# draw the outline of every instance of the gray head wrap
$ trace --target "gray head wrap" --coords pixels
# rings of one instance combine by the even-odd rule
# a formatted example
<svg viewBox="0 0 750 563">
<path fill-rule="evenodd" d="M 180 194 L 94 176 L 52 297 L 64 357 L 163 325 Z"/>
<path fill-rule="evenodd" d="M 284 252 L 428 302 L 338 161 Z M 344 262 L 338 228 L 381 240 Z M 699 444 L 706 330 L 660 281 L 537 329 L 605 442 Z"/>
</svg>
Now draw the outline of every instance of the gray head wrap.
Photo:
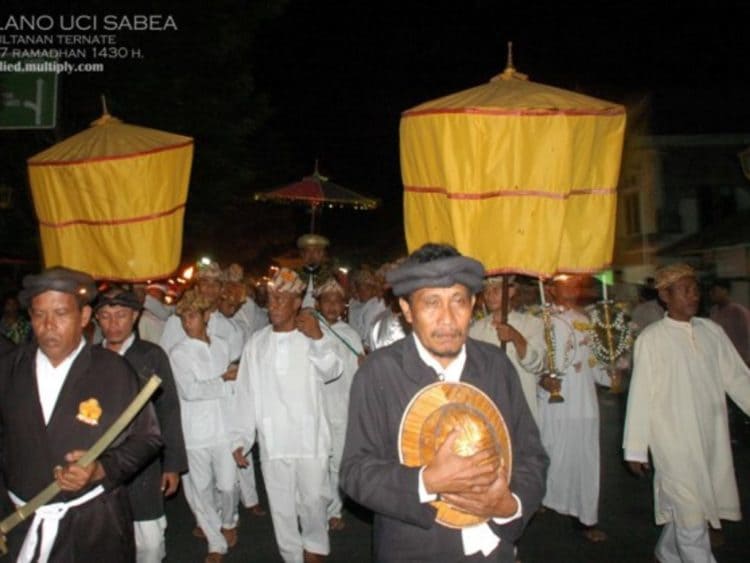
<svg viewBox="0 0 750 563">
<path fill-rule="evenodd" d="M 395 269 L 386 273 L 386 279 L 396 296 L 406 296 L 421 288 L 450 287 L 456 284 L 461 284 L 465 286 L 474 294 L 481 290 L 484 273 L 484 266 L 476 260 L 463 256 L 450 256 L 421 263 L 412 259 L 408 259 Z"/>
<path fill-rule="evenodd" d="M 71 294 L 77 297 L 80 303 L 87 304 L 93 300 L 97 293 L 96 284 L 91 276 L 83 272 L 59 266 L 55 266 L 44 270 L 39 274 L 29 274 L 23 278 L 23 288 L 18 295 L 19 302 L 24 307 L 29 308 L 34 297 L 47 291 L 57 291 Z"/>
</svg>

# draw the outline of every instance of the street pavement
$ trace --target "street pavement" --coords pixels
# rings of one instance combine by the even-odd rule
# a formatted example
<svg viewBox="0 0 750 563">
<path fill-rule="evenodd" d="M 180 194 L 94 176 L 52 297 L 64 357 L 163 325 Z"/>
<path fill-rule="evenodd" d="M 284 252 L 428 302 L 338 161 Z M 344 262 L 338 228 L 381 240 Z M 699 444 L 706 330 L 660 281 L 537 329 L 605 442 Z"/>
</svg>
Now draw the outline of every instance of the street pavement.
<svg viewBox="0 0 750 563">
<path fill-rule="evenodd" d="M 621 444 L 626 397 L 599 390 L 601 420 L 601 487 L 599 512 L 600 526 L 609 536 L 608 541 L 596 544 L 588 543 L 574 527 L 570 518 L 548 510 L 537 514 L 527 528 L 519 546 L 519 558 L 524 563 L 558 562 L 563 563 L 629 563 L 654 561 L 653 552 L 660 530 L 654 523 L 651 479 L 638 479 L 630 474 L 622 461 Z M 745 521 L 724 523 L 724 545 L 713 550 L 718 563 L 750 563 L 750 420 L 741 415 L 733 429 L 734 461 Z M 242 562 L 276 563 L 281 561 L 275 543 L 270 515 L 258 517 L 241 508 L 239 542 L 224 559 L 227 563 Z M 331 553 L 328 559 L 329 563 L 367 563 L 371 561 L 371 513 L 360 507 L 348 506 L 345 515 L 347 526 L 343 531 L 331 532 Z M 172 563 L 202 562 L 206 553 L 206 543 L 192 536 L 194 521 L 183 496 L 180 494 L 166 504 L 169 526 L 167 530 L 167 562 Z M 261 476 L 256 465 L 262 503 L 267 507 Z"/>
</svg>

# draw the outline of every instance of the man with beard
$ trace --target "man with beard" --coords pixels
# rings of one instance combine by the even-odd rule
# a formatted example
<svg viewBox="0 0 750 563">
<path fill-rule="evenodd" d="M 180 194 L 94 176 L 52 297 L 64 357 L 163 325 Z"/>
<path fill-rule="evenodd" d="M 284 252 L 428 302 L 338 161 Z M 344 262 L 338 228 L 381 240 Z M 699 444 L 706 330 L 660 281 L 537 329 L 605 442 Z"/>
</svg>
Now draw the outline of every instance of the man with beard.
<svg viewBox="0 0 750 563">
<path fill-rule="evenodd" d="M 484 269 L 481 263 L 461 255 L 449 245 L 425 244 L 386 276 L 407 320 L 413 327 L 413 334 L 372 353 L 359 369 L 352 384 L 346 442 L 342 461 L 341 480 L 342 489 L 357 502 L 375 511 L 374 542 L 375 561 L 405 560 L 439 562 L 475 561 L 514 562 L 514 544 L 542 500 L 547 460 L 515 370 L 501 348 L 467 338 L 475 295 L 481 288 Z M 439 381 L 468 383 L 480 390 L 495 404 L 505 419 L 513 449 L 513 471 L 509 482 L 506 469 L 493 460 L 491 448 L 463 457 L 453 451 L 458 432 L 453 431 L 437 450 L 431 463 L 420 467 L 408 467 L 400 462 L 398 443 L 402 416 L 413 397 L 427 386 Z M 450 528 L 435 522 L 436 510 L 430 503 L 439 499 L 465 512 L 488 520 L 484 523 L 462 529 Z"/>
<path fill-rule="evenodd" d="M 104 339 L 101 346 L 124 357 L 137 373 L 142 384 L 155 374 L 162 380 L 160 388 L 152 398 L 161 430 L 164 447 L 161 455 L 144 468 L 128 486 L 133 513 L 137 556 L 136 563 L 157 563 L 166 557 L 164 534 L 167 525 L 163 499 L 176 493 L 182 473 L 188 469 L 180 416 L 180 409 L 174 380 L 167 355 L 158 345 L 140 339 L 134 329 L 142 305 L 134 293 L 115 287 L 99 296 L 95 305 L 95 315 L 103 334 Z"/>
<path fill-rule="evenodd" d="M 300 311 L 304 284 L 295 272 L 283 267 L 269 282 L 269 314 L 271 325 L 253 334 L 242 354 L 237 381 L 236 411 L 243 413 L 233 444 L 235 462 L 242 468 L 248 464 L 247 453 L 254 442 L 257 431 L 261 463 L 277 545 L 284 562 L 307 563 L 323 561 L 330 550 L 327 528 L 327 508 L 330 501 L 330 484 L 328 470 L 331 436 L 323 405 L 323 384 L 342 375 L 342 362 L 333 350 L 332 337 L 323 333 L 316 317 L 309 311 Z"/>
<path fill-rule="evenodd" d="M 741 520 L 741 515 L 727 422 L 726 393 L 746 414 L 750 412 L 750 371 L 721 327 L 710 320 L 696 317 L 700 295 L 694 270 L 686 264 L 674 264 L 660 269 L 655 276 L 660 300 L 667 305 L 667 316 L 646 327 L 636 340 L 633 372 L 628 399 L 623 446 L 625 459 L 633 472 L 642 477 L 650 469 L 648 454 L 650 450 L 654 466 L 654 506 L 656 523 L 664 526 L 654 554 L 663 563 L 697 561 L 716 562 L 712 554 L 707 522 L 720 529 L 720 519 Z"/>
<path fill-rule="evenodd" d="M 93 279 L 86 273 L 55 266 L 37 275 L 26 276 L 18 299 L 28 309 L 37 343 L 24 346 L 0 360 L 0 467 L 11 499 L 18 508 L 55 480 L 61 489 L 51 502 L 37 511 L 32 522 L 27 521 L 9 534 L 10 553 L 13 561 L 88 562 L 95 558 L 101 561 L 131 563 L 135 558 L 132 518 L 125 483 L 158 454 L 162 444 L 153 406 L 147 405 L 127 428 L 95 462 L 83 467 L 76 464 L 128 406 L 139 390 L 138 378 L 126 361 L 110 351 L 86 344 L 82 336 L 91 315 L 89 303 L 97 293 Z"/>
</svg>

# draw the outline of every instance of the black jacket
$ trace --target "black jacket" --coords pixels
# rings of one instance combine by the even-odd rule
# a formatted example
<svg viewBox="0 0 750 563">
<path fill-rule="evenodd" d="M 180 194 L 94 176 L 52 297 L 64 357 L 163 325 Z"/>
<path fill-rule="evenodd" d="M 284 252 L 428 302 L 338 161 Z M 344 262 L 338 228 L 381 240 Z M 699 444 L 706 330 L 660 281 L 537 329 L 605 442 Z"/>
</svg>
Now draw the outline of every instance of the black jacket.
<svg viewBox="0 0 750 563">
<path fill-rule="evenodd" d="M 7 488 L 23 500 L 29 500 L 53 481 L 54 466 L 66 465 L 65 454 L 73 450 L 90 448 L 130 403 L 139 390 L 139 384 L 133 370 L 123 358 L 102 348 L 85 345 L 70 368 L 48 424 L 44 422 L 35 373 L 36 343 L 18 347 L 15 352 L 0 358 L 0 464 Z M 90 561 L 94 559 L 110 562 L 134 561 L 134 547 L 132 518 L 126 490 L 122 485 L 157 455 L 161 447 L 161 439 L 155 413 L 151 405 L 147 405 L 131 424 L 99 458 L 106 474 L 104 482 L 105 493 L 84 505 L 71 509 L 62 520 L 50 559 L 53 563 Z M 103 410 L 96 426 L 77 419 L 80 403 L 95 398 Z M 10 560 L 15 560 L 30 520 L 9 533 Z M 84 494 L 88 489 L 75 493 L 60 492 L 52 502 L 66 501 Z"/>
<path fill-rule="evenodd" d="M 188 470 L 187 460 L 181 423 L 180 406 L 175 384 L 168 357 L 160 346 L 137 337 L 123 356 L 137 372 L 141 385 L 145 384 L 154 373 L 162 379 L 161 385 L 152 398 L 160 428 L 164 446 L 160 456 L 142 469 L 128 485 L 134 520 L 143 521 L 156 519 L 164 514 L 164 502 L 161 487 L 161 477 L 163 472 L 183 473 Z"/>
<path fill-rule="evenodd" d="M 469 339 L 466 344 L 467 357 L 460 381 L 477 386 L 494 401 L 504 418 L 511 438 L 513 460 L 510 488 L 521 500 L 523 517 L 503 525 L 489 524 L 502 540 L 497 549 L 486 558 L 481 553 L 468 558 L 464 556 L 460 531 L 435 523 L 435 509 L 429 504 L 421 504 L 418 493 L 418 468 L 409 468 L 399 463 L 398 440 L 401 418 L 409 402 L 420 389 L 437 381 L 437 374 L 420 359 L 412 335 L 389 346 L 375 351 L 359 369 L 352 383 L 346 441 L 341 467 L 341 487 L 353 499 L 374 511 L 374 548 L 376 561 L 430 561 L 444 563 L 455 561 L 514 562 L 513 546 L 544 496 L 548 459 L 540 441 L 538 429 L 530 413 L 515 370 L 505 354 L 499 347 Z"/>
</svg>

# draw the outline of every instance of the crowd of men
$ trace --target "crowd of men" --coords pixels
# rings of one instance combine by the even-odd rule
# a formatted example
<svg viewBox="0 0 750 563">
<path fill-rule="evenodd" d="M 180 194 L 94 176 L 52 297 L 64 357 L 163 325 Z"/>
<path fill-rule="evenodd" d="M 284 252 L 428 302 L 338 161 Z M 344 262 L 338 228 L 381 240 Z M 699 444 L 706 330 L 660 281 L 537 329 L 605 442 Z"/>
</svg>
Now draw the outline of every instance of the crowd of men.
<svg viewBox="0 0 750 563">
<path fill-rule="evenodd" d="M 345 496 L 374 512 L 374 558 L 378 561 L 515 561 L 515 546 L 536 510 L 552 510 L 572 518 L 575 529 L 591 542 L 607 541 L 607 533 L 598 527 L 600 458 L 597 386 L 610 386 L 621 373 L 595 356 L 584 276 L 558 276 L 544 289 L 551 313 L 546 317 L 529 305 L 528 289 L 519 278 L 487 276 L 482 264 L 446 245 L 428 244 L 403 259 L 374 268 L 362 267 L 347 277 L 330 266 L 325 237 L 307 234 L 297 241 L 303 265 L 298 271 L 276 267 L 261 286 L 251 281 L 239 265 L 200 264 L 193 286 L 168 305 L 163 285 L 96 285 L 89 275 L 59 266 L 25 278 L 19 296 L 8 297 L 1 325 L 9 327 L 0 359 L 0 500 L 3 516 L 24 505 L 54 480 L 60 489 L 54 498 L 7 535 L 12 560 L 66 562 L 93 560 L 159 562 L 166 556 L 164 500 L 181 487 L 195 519 L 194 535 L 206 541 L 206 563 L 217 563 L 238 543 L 239 505 L 256 518 L 267 514 L 259 502 L 252 451 L 256 448 L 279 553 L 285 562 L 322 562 L 330 552 L 329 534 L 346 529 L 343 510 Z M 660 268 L 632 315 L 640 333 L 633 352 L 616 367 L 633 365 L 623 447 L 631 471 L 642 476 L 653 464 L 656 523 L 665 526 L 654 553 L 661 563 L 713 561 L 709 531 L 741 517 L 727 424 L 726 394 L 746 413 L 750 413 L 750 317 L 742 306 L 730 302 L 725 282 L 712 286 L 713 321 L 696 316 L 700 299 L 696 272 L 679 263 Z M 462 383 L 482 391 L 501 411 L 513 449 L 513 472 L 487 450 L 457 454 L 457 428 L 418 466 L 406 466 L 398 453 L 403 414 L 419 391 L 436 382 Z M 88 464 L 78 463 L 154 373 L 163 382 L 154 397 L 98 459 Z M 481 519 L 481 523 L 456 529 L 436 522 L 436 506 L 442 503 Z M 28 310 L 31 330 L 21 327 L 22 309 Z"/>
</svg>

